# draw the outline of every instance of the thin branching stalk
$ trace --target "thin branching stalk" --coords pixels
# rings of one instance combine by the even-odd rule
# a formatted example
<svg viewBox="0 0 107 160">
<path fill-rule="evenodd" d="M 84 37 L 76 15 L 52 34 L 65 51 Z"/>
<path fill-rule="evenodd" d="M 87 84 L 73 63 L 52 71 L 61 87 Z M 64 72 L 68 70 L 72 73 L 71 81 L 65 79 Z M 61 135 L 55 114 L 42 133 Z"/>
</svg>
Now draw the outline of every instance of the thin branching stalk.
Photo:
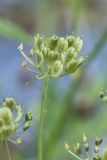
<svg viewBox="0 0 107 160">
<path fill-rule="evenodd" d="M 77 159 L 79 160 L 83 160 L 75 154 L 70 150 L 68 149 L 67 151 L 73 156 Z"/>
<path fill-rule="evenodd" d="M 4 147 L 6 160 L 12 160 L 10 154 L 7 142 L 7 140 L 6 140 L 2 143 L 4 143 Z"/>
<path fill-rule="evenodd" d="M 38 136 L 38 160 L 43 160 L 43 117 L 45 105 L 46 95 L 47 95 L 48 81 L 49 80 L 47 77 L 45 80 L 44 78 L 43 88 L 43 92 L 41 104 L 40 114 L 39 121 Z"/>
</svg>

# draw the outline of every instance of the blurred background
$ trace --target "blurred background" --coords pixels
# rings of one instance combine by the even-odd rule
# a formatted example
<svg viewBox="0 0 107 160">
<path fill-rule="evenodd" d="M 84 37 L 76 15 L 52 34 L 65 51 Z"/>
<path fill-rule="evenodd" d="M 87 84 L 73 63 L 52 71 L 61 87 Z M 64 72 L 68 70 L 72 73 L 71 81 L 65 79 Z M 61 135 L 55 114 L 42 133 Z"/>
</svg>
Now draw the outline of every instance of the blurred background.
<svg viewBox="0 0 107 160">
<path fill-rule="evenodd" d="M 25 111 L 28 111 L 31 107 L 34 112 L 34 118 L 32 126 L 24 135 L 20 135 L 23 139 L 23 144 L 16 146 L 13 144 L 9 144 L 11 155 L 13 160 L 37 160 L 37 131 L 38 113 L 42 92 L 42 81 L 36 81 L 30 85 L 26 85 L 24 84 L 35 76 L 30 73 L 28 73 L 21 68 L 21 63 L 23 59 L 17 48 L 21 41 L 23 42 L 26 53 L 29 51 L 33 43 L 33 37 L 35 34 L 40 33 L 50 36 L 56 34 L 63 36 L 71 34 L 78 35 L 82 37 L 84 44 L 81 55 L 86 55 L 88 56 L 87 60 L 78 73 L 77 73 L 72 77 L 68 76 L 56 79 L 50 81 L 48 92 L 48 99 L 46 103 L 47 108 L 46 109 L 44 123 L 44 135 L 45 139 L 44 148 L 45 148 L 44 155 L 44 160 L 59 160 L 57 159 L 67 160 L 74 159 L 64 150 L 64 143 L 68 142 L 72 147 L 76 142 L 81 141 L 82 133 L 85 132 L 89 139 L 89 144 L 94 145 L 92 140 L 96 136 L 102 136 L 104 139 L 102 146 L 107 144 L 107 108 L 103 103 L 99 97 L 99 91 L 101 87 L 107 88 L 107 81 L 106 83 L 107 75 L 107 22 L 106 18 L 107 14 L 107 0 L 0 0 L 0 98 L 1 100 L 8 96 L 13 96 L 20 103 L 24 106 Z M 3 159 L 2 154 L 2 146 L 0 146 L 0 159 Z M 13 137 L 14 140 L 17 137 Z"/>
</svg>

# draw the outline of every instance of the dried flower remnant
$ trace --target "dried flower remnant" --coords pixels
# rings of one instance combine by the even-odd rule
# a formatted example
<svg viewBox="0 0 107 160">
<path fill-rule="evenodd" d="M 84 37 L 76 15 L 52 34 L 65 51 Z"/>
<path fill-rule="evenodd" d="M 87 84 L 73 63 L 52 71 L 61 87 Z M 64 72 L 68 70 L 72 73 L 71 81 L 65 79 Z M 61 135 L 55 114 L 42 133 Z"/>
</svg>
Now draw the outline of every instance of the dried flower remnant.
<svg viewBox="0 0 107 160">
<path fill-rule="evenodd" d="M 61 37 L 54 35 L 52 37 L 48 38 L 42 35 L 38 34 L 34 37 L 34 45 L 32 49 L 30 51 L 28 57 L 25 53 L 24 54 L 22 41 L 18 48 L 24 57 L 26 61 L 22 62 L 22 66 L 27 70 L 36 74 L 36 79 L 50 78 L 54 78 L 62 76 L 69 74 L 73 74 L 80 66 L 84 61 L 86 59 L 83 57 L 77 58 L 82 48 L 83 42 L 81 38 L 73 36 Z M 29 67 L 27 63 L 31 64 L 32 67 Z M 32 68 L 33 66 L 33 70 Z"/>
</svg>

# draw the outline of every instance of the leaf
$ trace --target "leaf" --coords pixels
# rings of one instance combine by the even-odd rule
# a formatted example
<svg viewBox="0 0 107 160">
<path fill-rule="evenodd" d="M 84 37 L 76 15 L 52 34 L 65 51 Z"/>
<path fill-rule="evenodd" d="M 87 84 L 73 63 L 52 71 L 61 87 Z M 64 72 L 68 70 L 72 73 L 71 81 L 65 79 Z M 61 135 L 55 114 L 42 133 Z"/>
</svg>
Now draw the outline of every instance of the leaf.
<svg viewBox="0 0 107 160">
<path fill-rule="evenodd" d="M 13 39 L 22 41 L 27 42 L 31 39 L 31 36 L 27 33 L 19 26 L 12 22 L 6 19 L 1 19 L 0 17 L 0 35 L 1 35 L 5 37 L 12 38 Z"/>
</svg>

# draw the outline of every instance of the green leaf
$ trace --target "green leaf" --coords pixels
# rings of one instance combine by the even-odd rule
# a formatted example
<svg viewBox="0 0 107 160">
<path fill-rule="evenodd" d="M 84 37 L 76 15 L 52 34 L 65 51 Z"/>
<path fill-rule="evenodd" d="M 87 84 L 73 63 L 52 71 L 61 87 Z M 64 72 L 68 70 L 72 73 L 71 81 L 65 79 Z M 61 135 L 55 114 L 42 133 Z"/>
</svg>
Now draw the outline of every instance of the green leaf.
<svg viewBox="0 0 107 160">
<path fill-rule="evenodd" d="M 31 36 L 22 29 L 21 27 L 10 21 L 5 19 L 1 19 L 0 17 L 0 35 L 4 36 L 4 37 L 13 39 L 22 41 L 27 42 L 31 39 Z"/>
</svg>

